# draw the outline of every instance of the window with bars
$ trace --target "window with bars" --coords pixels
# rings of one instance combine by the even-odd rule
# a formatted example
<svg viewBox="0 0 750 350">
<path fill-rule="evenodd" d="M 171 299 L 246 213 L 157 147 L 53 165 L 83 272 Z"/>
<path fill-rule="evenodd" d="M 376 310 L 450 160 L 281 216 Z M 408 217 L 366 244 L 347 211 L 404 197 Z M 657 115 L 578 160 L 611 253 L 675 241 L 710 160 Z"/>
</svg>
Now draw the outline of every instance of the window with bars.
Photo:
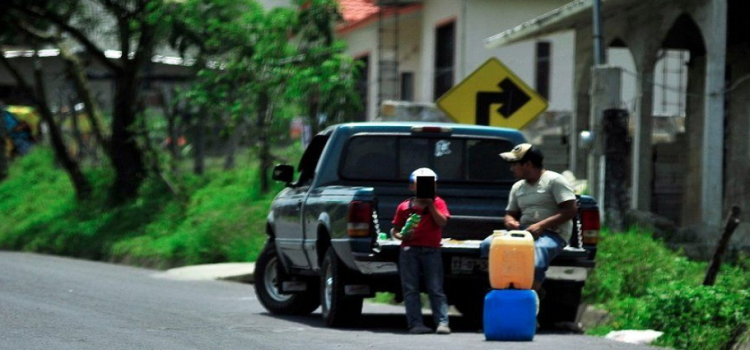
<svg viewBox="0 0 750 350">
<path fill-rule="evenodd" d="M 361 62 L 358 73 L 357 88 L 363 108 L 357 117 L 357 121 L 363 121 L 367 120 L 368 93 L 369 91 L 368 87 L 369 75 L 369 66 L 370 56 L 368 55 L 357 58 L 357 61 Z"/>
<path fill-rule="evenodd" d="M 454 80 L 455 33 L 455 22 L 451 22 L 437 27 L 435 37 L 435 50 L 434 91 L 433 97 L 436 101 L 439 98 L 453 86 Z"/>
<path fill-rule="evenodd" d="M 686 109 L 688 69 L 688 65 L 690 58 L 690 52 L 686 50 L 669 49 L 659 51 L 658 60 L 655 66 L 654 73 L 655 82 L 653 87 L 654 97 L 653 112 L 655 116 L 685 116 Z"/>
<path fill-rule="evenodd" d="M 411 72 L 402 72 L 400 81 L 401 85 L 400 94 L 401 92 L 400 100 L 405 101 L 414 101 L 414 74 Z"/>
<path fill-rule="evenodd" d="M 551 71 L 551 43 L 546 41 L 541 41 L 536 43 L 536 60 L 535 83 L 535 89 L 545 99 L 549 100 L 549 95 Z"/>
</svg>

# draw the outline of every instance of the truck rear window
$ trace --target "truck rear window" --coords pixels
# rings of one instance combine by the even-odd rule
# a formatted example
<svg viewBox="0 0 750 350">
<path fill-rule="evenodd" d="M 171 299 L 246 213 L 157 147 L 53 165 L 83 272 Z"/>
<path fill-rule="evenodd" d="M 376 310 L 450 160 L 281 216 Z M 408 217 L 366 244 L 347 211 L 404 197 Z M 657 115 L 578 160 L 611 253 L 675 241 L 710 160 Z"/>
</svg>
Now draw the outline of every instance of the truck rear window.
<svg viewBox="0 0 750 350">
<path fill-rule="evenodd" d="M 510 141 L 499 139 L 449 138 L 444 139 L 434 138 L 379 136 L 356 136 L 351 138 L 345 152 L 340 176 L 345 179 L 362 180 L 405 181 L 413 170 L 422 167 L 429 167 L 437 173 L 440 181 L 479 182 L 505 182 L 514 180 L 508 164 L 499 157 L 499 153 L 511 150 L 513 146 Z"/>
</svg>

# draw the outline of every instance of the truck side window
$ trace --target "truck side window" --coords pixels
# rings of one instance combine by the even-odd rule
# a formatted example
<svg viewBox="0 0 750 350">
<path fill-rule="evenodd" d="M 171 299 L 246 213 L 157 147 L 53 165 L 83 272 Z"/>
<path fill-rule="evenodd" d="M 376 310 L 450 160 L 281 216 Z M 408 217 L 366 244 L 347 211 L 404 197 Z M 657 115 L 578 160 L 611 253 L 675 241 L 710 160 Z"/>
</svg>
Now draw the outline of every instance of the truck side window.
<svg viewBox="0 0 750 350">
<path fill-rule="evenodd" d="M 311 185 L 313 179 L 315 170 L 323 150 L 329 138 L 327 135 L 316 135 L 311 141 L 302 157 L 298 166 L 299 176 L 295 186 Z"/>
</svg>

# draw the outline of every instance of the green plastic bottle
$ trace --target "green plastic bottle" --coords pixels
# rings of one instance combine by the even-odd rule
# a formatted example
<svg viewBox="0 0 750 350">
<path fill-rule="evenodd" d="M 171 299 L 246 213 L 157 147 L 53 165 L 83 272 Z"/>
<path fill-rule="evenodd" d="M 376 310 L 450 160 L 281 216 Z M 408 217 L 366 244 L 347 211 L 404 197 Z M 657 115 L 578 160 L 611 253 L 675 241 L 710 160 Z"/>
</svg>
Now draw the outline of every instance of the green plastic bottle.
<svg viewBox="0 0 750 350">
<path fill-rule="evenodd" d="M 406 238 L 412 234 L 413 229 L 417 227 L 421 220 L 421 215 L 414 213 L 408 218 L 404 226 L 401 231 L 402 238 Z"/>
</svg>

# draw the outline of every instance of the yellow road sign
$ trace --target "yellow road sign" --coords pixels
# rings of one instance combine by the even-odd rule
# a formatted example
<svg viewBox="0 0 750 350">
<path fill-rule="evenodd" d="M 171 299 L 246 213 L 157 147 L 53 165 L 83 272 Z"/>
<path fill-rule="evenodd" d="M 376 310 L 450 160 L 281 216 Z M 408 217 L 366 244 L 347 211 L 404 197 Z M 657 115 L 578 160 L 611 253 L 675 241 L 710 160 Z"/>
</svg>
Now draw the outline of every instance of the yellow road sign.
<svg viewBox="0 0 750 350">
<path fill-rule="evenodd" d="M 437 102 L 438 107 L 459 123 L 505 127 L 519 129 L 526 125 L 541 113 L 545 111 L 548 105 L 546 100 L 526 84 L 509 69 L 496 58 L 491 58 L 460 83 L 444 94 Z"/>
</svg>

